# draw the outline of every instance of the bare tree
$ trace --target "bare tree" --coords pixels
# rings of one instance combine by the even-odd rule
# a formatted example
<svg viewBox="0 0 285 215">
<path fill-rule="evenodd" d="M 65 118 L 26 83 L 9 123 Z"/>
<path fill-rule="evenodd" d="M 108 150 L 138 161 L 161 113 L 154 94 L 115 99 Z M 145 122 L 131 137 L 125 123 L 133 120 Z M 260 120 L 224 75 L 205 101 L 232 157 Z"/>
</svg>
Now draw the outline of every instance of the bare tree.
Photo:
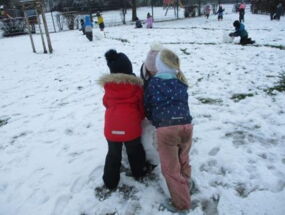
<svg viewBox="0 0 285 215">
<path fill-rule="evenodd" d="M 136 8 L 137 10 L 136 0 L 132 0 L 131 2 L 132 6 L 131 4 L 132 8 L 132 21 L 135 21 L 136 16 L 137 18 L 137 13 Z"/>
</svg>

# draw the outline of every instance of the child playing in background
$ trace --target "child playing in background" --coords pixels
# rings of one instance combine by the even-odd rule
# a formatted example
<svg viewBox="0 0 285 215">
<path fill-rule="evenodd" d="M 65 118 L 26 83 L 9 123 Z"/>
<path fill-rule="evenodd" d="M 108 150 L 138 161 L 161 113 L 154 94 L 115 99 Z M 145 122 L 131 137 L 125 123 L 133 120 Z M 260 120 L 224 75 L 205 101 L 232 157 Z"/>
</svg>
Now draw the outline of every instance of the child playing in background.
<svg viewBox="0 0 285 215">
<path fill-rule="evenodd" d="M 146 28 L 152 28 L 153 26 L 153 17 L 149 14 L 151 13 L 147 13 L 146 26 Z"/>
<path fill-rule="evenodd" d="M 115 189 L 118 185 L 120 178 L 120 171 L 122 156 L 122 146 L 125 145 L 132 174 L 134 178 L 138 179 L 142 177 L 146 174 L 145 166 L 146 166 L 145 152 L 142 145 L 141 140 L 142 128 L 141 123 L 144 118 L 143 97 L 143 93 L 142 80 L 134 75 L 132 69 L 132 64 L 126 55 L 122 53 L 118 53 L 114 50 L 109 50 L 105 55 L 107 63 L 111 74 L 102 77 L 99 82 L 105 89 L 105 94 L 103 98 L 103 103 L 106 108 L 104 133 L 108 143 L 108 151 L 105 162 L 103 178 L 105 186 L 109 189 Z"/>
<path fill-rule="evenodd" d="M 246 5 L 244 2 L 242 2 L 239 7 L 239 22 L 244 22 L 244 18 Z"/>
<path fill-rule="evenodd" d="M 96 14 L 97 18 L 97 22 L 101 31 L 104 31 L 104 26 L 105 28 L 104 21 L 104 20 L 101 14 L 99 13 L 101 12 L 97 12 Z"/>
<path fill-rule="evenodd" d="M 187 81 L 180 69 L 180 61 L 177 55 L 170 50 L 166 49 L 162 49 L 157 56 L 155 62 L 157 73 L 150 80 L 145 90 L 144 102 L 145 106 L 146 116 L 156 128 L 157 141 L 162 173 L 164 175 L 171 197 L 171 202 L 167 201 L 161 205 L 172 212 L 186 212 L 191 206 L 189 182 L 191 175 L 191 167 L 189 164 L 189 153 L 192 143 L 192 133 L 193 127 L 191 124 L 192 119 L 188 104 Z"/>
<path fill-rule="evenodd" d="M 211 10 L 211 6 L 208 4 L 207 4 L 204 9 L 204 14 L 206 17 L 208 19 L 210 15 Z"/>
<path fill-rule="evenodd" d="M 135 28 L 142 28 L 142 24 L 141 19 L 140 21 L 138 17 L 136 17 L 135 20 Z"/>
<path fill-rule="evenodd" d="M 223 19 L 223 14 L 224 10 L 220 4 L 218 11 L 217 10 L 218 17 L 218 21 L 222 21 Z"/>
<path fill-rule="evenodd" d="M 242 38 L 240 40 L 240 44 L 243 45 L 252 44 L 256 42 L 252 40 L 252 39 L 248 37 L 248 34 L 246 30 L 245 31 L 245 27 L 244 24 L 240 23 L 238 20 L 234 21 L 233 25 L 235 28 L 235 32 L 230 33 L 229 36 L 232 37 L 238 37 Z"/>
<path fill-rule="evenodd" d="M 89 41 L 93 41 L 93 35 L 92 24 L 90 18 L 90 16 L 85 16 L 85 20 L 84 24 L 85 30 L 85 34 L 87 38 Z"/>
<path fill-rule="evenodd" d="M 82 19 L 80 20 L 81 28 L 80 30 L 82 31 L 83 35 L 85 35 L 85 27 L 84 20 Z"/>
</svg>

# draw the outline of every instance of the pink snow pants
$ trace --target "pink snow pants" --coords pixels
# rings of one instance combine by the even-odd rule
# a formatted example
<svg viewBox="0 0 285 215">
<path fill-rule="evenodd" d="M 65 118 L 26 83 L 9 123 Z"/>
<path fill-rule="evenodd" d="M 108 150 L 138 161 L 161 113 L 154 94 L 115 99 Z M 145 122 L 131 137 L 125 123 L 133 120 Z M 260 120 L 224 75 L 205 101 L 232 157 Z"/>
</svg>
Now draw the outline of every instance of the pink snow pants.
<svg viewBox="0 0 285 215">
<path fill-rule="evenodd" d="M 164 175 L 171 197 L 173 205 L 179 210 L 190 209 L 191 205 L 191 200 L 189 188 L 189 181 L 191 177 L 191 167 L 189 163 L 189 153 L 192 143 L 192 139 L 193 127 L 190 123 L 185 125 L 180 125 L 164 127 L 157 128 L 157 138 L 158 148 L 161 164 L 162 174 Z"/>
</svg>

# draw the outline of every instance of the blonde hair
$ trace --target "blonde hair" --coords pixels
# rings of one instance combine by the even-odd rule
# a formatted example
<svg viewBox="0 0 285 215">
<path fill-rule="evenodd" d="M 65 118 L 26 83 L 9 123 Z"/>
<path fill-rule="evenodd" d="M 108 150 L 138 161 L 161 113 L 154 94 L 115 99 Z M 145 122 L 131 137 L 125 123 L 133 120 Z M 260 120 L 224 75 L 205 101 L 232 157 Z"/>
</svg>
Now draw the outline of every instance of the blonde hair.
<svg viewBox="0 0 285 215">
<path fill-rule="evenodd" d="M 188 86 L 189 86 L 188 81 L 185 76 L 183 72 L 182 72 L 180 69 L 176 75 L 177 79 L 178 79 L 183 83 Z"/>
</svg>

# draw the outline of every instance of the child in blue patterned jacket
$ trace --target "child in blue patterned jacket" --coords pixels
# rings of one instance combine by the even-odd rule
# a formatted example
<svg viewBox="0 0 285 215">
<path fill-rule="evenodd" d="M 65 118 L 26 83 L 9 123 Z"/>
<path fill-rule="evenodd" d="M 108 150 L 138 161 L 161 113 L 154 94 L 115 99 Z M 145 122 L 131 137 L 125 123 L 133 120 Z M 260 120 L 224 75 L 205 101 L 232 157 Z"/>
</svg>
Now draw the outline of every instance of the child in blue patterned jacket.
<svg viewBox="0 0 285 215">
<path fill-rule="evenodd" d="M 157 73 L 150 80 L 145 90 L 144 101 L 146 115 L 148 118 L 156 128 L 158 150 L 161 164 L 161 169 L 167 184 L 171 198 L 171 202 L 167 201 L 162 205 L 170 211 L 175 212 L 181 212 L 190 209 L 191 205 L 189 185 L 188 183 L 191 177 L 191 167 L 189 163 L 189 153 L 192 142 L 192 133 L 193 127 L 191 123 L 192 119 L 188 104 L 187 81 L 180 69 L 180 61 L 177 55 L 168 49 L 162 49 L 157 56 L 155 64 L 156 64 Z"/>
</svg>

